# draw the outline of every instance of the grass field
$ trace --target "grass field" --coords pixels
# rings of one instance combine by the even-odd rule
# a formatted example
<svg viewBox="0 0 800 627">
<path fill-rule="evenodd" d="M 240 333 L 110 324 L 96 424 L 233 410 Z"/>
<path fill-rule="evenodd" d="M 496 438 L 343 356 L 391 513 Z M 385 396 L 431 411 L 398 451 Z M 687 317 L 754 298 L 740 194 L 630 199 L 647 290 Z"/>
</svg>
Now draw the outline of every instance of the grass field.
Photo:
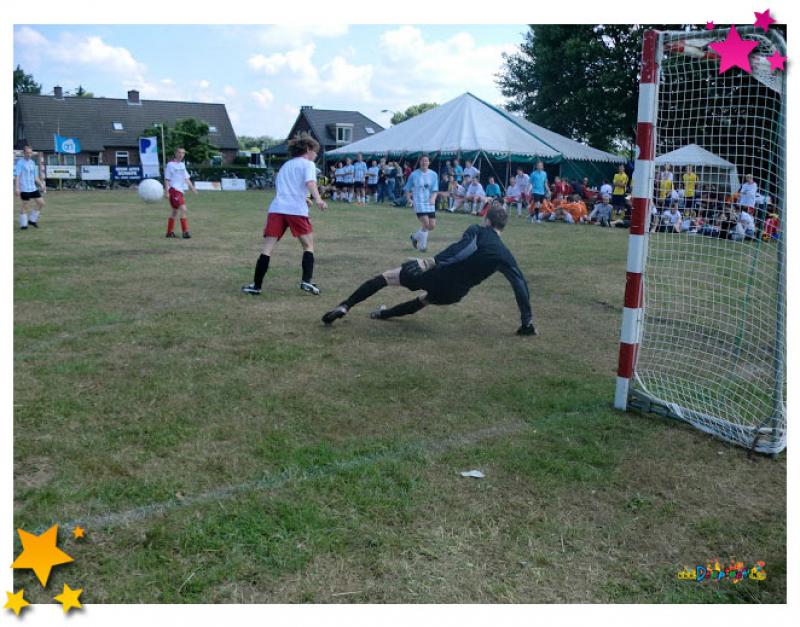
<svg viewBox="0 0 800 627">
<path fill-rule="evenodd" d="M 409 210 L 335 205 L 326 214 L 313 213 L 317 242 L 315 280 L 324 292 L 316 298 L 298 290 L 301 254 L 296 241 L 282 241 L 273 257 L 263 296 L 254 299 L 238 292 L 252 277 L 268 197 L 259 192 L 190 195 L 191 240 L 165 240 L 166 205 L 146 206 L 132 192 L 50 193 L 40 229 L 15 234 L 15 526 L 38 533 L 55 523 L 61 524 L 60 545 L 76 562 L 56 569 L 45 592 L 30 571 L 14 571 L 31 602 L 48 602 L 64 582 L 83 589 L 84 603 L 199 602 L 446 602 L 786 602 L 786 457 L 748 459 L 745 453 L 668 419 L 617 412 L 611 408 L 624 284 L 627 231 L 557 224 L 534 226 L 512 218 L 504 237 L 529 281 L 539 338 L 515 337 L 519 319 L 512 291 L 502 275 L 494 275 L 455 307 L 428 308 L 414 316 L 383 322 L 369 320 L 370 307 L 409 299 L 408 291 L 388 288 L 327 329 L 319 317 L 371 275 L 398 264 L 413 252 L 406 239 L 417 223 Z M 767 562 L 766 582 L 703 584 L 677 580 L 677 571 L 714 559 Z M 459 236 L 474 218 L 446 214 L 428 244 L 434 253 Z M 485 479 L 461 478 L 459 470 L 482 469 Z M 75 523 L 88 530 L 82 542 L 68 536 Z"/>
</svg>

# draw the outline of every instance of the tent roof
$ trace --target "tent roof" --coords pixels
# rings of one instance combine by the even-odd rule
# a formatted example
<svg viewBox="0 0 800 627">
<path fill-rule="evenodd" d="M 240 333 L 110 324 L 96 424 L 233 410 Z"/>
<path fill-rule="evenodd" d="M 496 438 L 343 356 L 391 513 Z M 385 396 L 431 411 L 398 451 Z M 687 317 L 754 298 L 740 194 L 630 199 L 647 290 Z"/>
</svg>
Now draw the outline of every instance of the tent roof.
<svg viewBox="0 0 800 627">
<path fill-rule="evenodd" d="M 476 152 L 481 151 L 491 154 L 514 155 L 558 161 L 562 159 L 624 163 L 623 158 L 590 147 L 557 134 L 493 106 L 467 92 L 444 104 L 372 136 L 326 153 L 326 157 L 346 156 L 361 153 L 372 155 L 390 153 L 405 153 L 416 154 L 422 152 L 437 153 Z"/>
<path fill-rule="evenodd" d="M 727 169 L 735 168 L 734 164 L 703 148 L 696 144 L 690 144 L 655 158 L 656 165 L 661 165 L 666 164 L 683 166 L 688 165 L 696 166 L 717 167 Z"/>
</svg>

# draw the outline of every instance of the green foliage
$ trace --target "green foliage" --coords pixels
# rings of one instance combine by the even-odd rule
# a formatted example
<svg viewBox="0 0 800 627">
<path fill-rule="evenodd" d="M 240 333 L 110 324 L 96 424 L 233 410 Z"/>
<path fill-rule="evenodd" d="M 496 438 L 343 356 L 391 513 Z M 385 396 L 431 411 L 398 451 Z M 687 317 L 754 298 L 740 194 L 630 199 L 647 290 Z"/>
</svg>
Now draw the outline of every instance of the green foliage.
<svg viewBox="0 0 800 627">
<path fill-rule="evenodd" d="M 193 118 L 178 120 L 171 129 L 167 123 L 163 123 L 164 139 L 167 157 L 172 156 L 177 148 L 182 147 L 186 150 L 186 161 L 192 164 L 203 164 L 209 162 L 211 157 L 219 154 L 217 148 L 209 142 L 208 137 L 209 127 L 207 123 Z M 161 123 L 157 123 L 142 132 L 142 136 L 154 136 L 161 137 Z"/>
<path fill-rule="evenodd" d="M 638 93 L 639 63 L 643 32 L 649 28 L 676 29 L 680 25 L 662 25 L 658 26 L 601 24 L 597 25 L 531 25 L 518 51 L 504 57 L 505 66 L 498 75 L 497 82 L 510 110 L 522 113 L 526 118 L 555 132 L 604 150 L 609 150 L 621 142 L 632 146 L 635 138 Z"/>
<path fill-rule="evenodd" d="M 36 82 L 35 81 L 32 74 L 26 74 L 18 64 L 16 68 L 13 72 L 13 90 L 15 94 L 20 93 L 40 94 L 41 92 L 42 85 Z"/>
<path fill-rule="evenodd" d="M 76 89 L 73 94 L 76 97 L 91 98 L 95 97 L 93 92 L 88 91 L 80 84 Z"/>
<path fill-rule="evenodd" d="M 239 135 L 237 138 L 240 149 L 245 150 L 256 148 L 263 151 L 280 143 L 280 140 L 268 135 L 257 136 Z"/>
<path fill-rule="evenodd" d="M 438 106 L 438 103 L 422 103 L 410 106 L 403 112 L 396 112 L 390 120 L 392 125 L 396 125 L 418 115 Z"/>
</svg>

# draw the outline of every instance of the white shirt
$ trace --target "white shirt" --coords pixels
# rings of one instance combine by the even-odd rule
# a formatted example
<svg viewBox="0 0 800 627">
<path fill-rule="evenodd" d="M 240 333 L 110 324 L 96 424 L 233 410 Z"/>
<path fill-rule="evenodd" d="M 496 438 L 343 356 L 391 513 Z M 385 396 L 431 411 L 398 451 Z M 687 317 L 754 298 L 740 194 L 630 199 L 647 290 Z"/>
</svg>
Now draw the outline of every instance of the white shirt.
<svg viewBox="0 0 800 627">
<path fill-rule="evenodd" d="M 268 213 L 279 213 L 289 215 L 308 216 L 308 207 L 306 200 L 308 192 L 307 183 L 316 181 L 316 169 L 314 162 L 301 156 L 287 161 L 280 169 L 275 179 L 276 195 L 269 208 Z"/>
<path fill-rule="evenodd" d="M 611 197 L 613 189 L 611 185 L 606 183 L 606 184 L 601 185 L 600 190 L 600 195 L 607 194 Z"/>
<path fill-rule="evenodd" d="M 755 182 L 750 183 L 746 182 L 741 186 L 739 204 L 749 207 L 754 207 L 756 203 L 756 194 L 758 187 Z"/>
<path fill-rule="evenodd" d="M 368 178 L 367 183 L 370 185 L 376 185 L 378 182 L 379 174 L 380 170 L 378 166 L 375 166 L 368 168 L 367 172 Z"/>
<path fill-rule="evenodd" d="M 516 175 L 515 179 L 516 183 L 516 187 L 520 194 L 527 192 L 531 184 L 529 175 L 525 173 L 521 173 Z"/>
<path fill-rule="evenodd" d="M 14 168 L 14 176 L 19 178 L 19 186 L 20 192 L 28 193 L 37 191 L 37 188 L 35 179 L 38 175 L 38 167 L 34 160 L 22 158 L 17 161 Z"/>
<path fill-rule="evenodd" d="M 165 170 L 164 178 L 168 182 L 168 186 L 182 192 L 186 191 L 188 188 L 187 180 L 190 179 L 184 163 L 174 160 L 167 163 Z"/>
<path fill-rule="evenodd" d="M 424 172 L 420 169 L 416 169 L 409 177 L 403 189 L 406 192 L 411 192 L 413 201 L 413 205 L 416 213 L 432 213 L 436 210 L 434 206 L 430 201 L 431 196 L 439 191 L 438 174 L 430 169 Z"/>
<path fill-rule="evenodd" d="M 472 178 L 479 175 L 480 174 L 480 170 L 473 166 L 471 166 L 463 169 L 463 175 L 468 176 Z"/>
<path fill-rule="evenodd" d="M 680 212 L 676 210 L 671 212 L 666 209 L 663 213 L 663 218 L 669 221 L 670 224 L 673 225 L 681 221 L 681 216 Z"/>
<path fill-rule="evenodd" d="M 737 225 L 737 231 L 739 225 L 746 231 L 755 231 L 755 221 L 753 217 L 745 210 L 740 212 L 739 221 Z"/>
<path fill-rule="evenodd" d="M 508 186 L 506 190 L 506 197 L 511 198 L 519 198 L 521 194 L 518 186 L 516 182 L 513 184 Z"/>
<path fill-rule="evenodd" d="M 485 192 L 481 184 L 477 182 L 473 182 L 468 186 L 466 193 L 467 196 L 485 196 Z"/>
</svg>

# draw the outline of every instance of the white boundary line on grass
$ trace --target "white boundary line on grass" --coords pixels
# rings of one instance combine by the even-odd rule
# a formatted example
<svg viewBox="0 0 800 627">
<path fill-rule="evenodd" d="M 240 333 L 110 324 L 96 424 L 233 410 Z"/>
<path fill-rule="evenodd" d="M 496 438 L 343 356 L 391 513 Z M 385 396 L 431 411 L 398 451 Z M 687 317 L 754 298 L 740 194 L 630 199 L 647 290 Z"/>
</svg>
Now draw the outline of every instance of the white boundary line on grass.
<svg viewBox="0 0 800 627">
<path fill-rule="evenodd" d="M 278 474 L 235 485 L 226 486 L 192 496 L 151 503 L 127 510 L 97 515 L 89 515 L 69 521 L 61 526 L 71 529 L 78 525 L 90 530 L 106 529 L 129 525 L 146 519 L 154 515 L 165 514 L 177 509 L 195 506 L 209 502 L 229 499 L 243 493 L 274 490 L 295 482 L 300 482 L 329 474 L 361 467 L 377 462 L 399 460 L 411 454 L 429 454 L 441 452 L 456 446 L 476 443 L 493 437 L 516 434 L 533 427 L 527 423 L 514 421 L 443 439 L 429 440 L 405 445 L 388 452 L 367 454 L 344 461 L 312 467 L 306 470 L 295 468 L 286 470 Z M 34 533 L 41 533 L 50 526 L 38 528 Z"/>
</svg>

